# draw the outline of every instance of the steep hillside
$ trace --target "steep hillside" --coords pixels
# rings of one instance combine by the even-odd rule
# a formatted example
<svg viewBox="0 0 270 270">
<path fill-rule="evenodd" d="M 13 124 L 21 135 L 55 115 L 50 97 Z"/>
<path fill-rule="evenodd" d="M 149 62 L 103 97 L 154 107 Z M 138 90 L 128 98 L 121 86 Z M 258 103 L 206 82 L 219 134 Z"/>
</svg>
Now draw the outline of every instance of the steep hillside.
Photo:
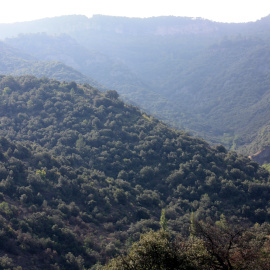
<svg viewBox="0 0 270 270">
<path fill-rule="evenodd" d="M 268 103 L 270 91 L 269 85 L 270 81 L 269 72 L 270 48 L 266 42 L 256 39 L 239 38 L 239 39 L 224 41 L 217 45 L 212 46 L 202 54 L 185 70 L 178 69 L 174 75 L 175 87 L 168 87 L 172 84 L 168 81 L 166 87 L 167 91 L 166 96 L 178 103 L 179 107 L 198 117 L 197 123 L 193 121 L 185 126 L 209 139 L 214 138 L 226 144 L 229 148 L 232 147 L 247 154 L 257 152 L 263 144 L 258 144 L 252 143 L 261 131 L 269 122 L 269 108 Z"/>
<path fill-rule="evenodd" d="M 64 83 L 44 78 L 39 79 L 29 76 L 15 77 L 1 76 L 0 85 L 1 101 L 0 112 L 1 134 L 0 145 L 0 177 L 1 251 L 1 264 L 20 265 L 25 269 L 74 269 L 89 268 L 99 262 L 103 263 L 138 238 L 140 233 L 148 228 L 158 229 L 161 210 L 165 208 L 170 230 L 186 234 L 189 230 L 190 213 L 194 213 L 199 219 L 219 219 L 222 214 L 251 223 L 269 221 L 269 203 L 270 189 L 268 172 L 246 157 L 238 155 L 234 152 L 227 152 L 223 146 L 211 147 L 203 140 L 189 136 L 188 134 L 170 129 L 162 123 L 132 106 L 124 104 L 118 97 L 117 92 L 112 90 L 102 93 L 87 84 L 78 85 L 74 82 Z"/>
<path fill-rule="evenodd" d="M 52 60 L 59 61 L 100 82 L 107 88 L 117 90 L 124 99 L 139 106 L 177 128 L 183 128 L 214 143 L 223 143 L 227 148 L 251 155 L 269 145 L 269 137 L 263 132 L 269 125 L 267 99 L 268 101 L 269 69 L 269 16 L 256 22 L 233 24 L 212 22 L 198 18 L 162 17 L 144 19 L 104 16 L 98 15 L 91 18 L 83 16 L 66 16 L 23 23 L 7 24 L 0 24 L 2 38 L 8 38 L 7 42 L 18 49 L 30 54 L 40 60 Z M 11 74 L 35 74 L 33 68 Z M 44 76 L 52 76 L 47 67 L 42 69 Z"/>
<path fill-rule="evenodd" d="M 48 61 L 36 58 L 34 54 L 24 52 L 18 48 L 11 46 L 4 42 L 0 42 L 0 74 L 11 75 L 33 75 L 39 77 L 47 77 L 56 79 L 60 80 L 71 81 L 75 81 L 79 83 L 85 82 L 90 84 L 101 89 L 105 88 L 98 83 L 94 80 L 82 74 L 70 66 L 68 66 L 54 59 Z"/>
<path fill-rule="evenodd" d="M 114 60 L 99 52 L 87 49 L 78 43 L 68 35 L 58 35 L 50 36 L 44 33 L 21 35 L 16 38 L 10 38 L 6 40 L 6 43 L 14 47 L 28 55 L 32 55 L 36 59 L 43 60 L 36 63 L 29 64 L 29 68 L 25 68 L 17 70 L 19 66 L 13 67 L 16 71 L 4 67 L 2 73 L 7 74 L 24 75 L 31 74 L 39 76 L 45 76 L 51 78 L 57 78 L 68 81 L 86 82 L 102 90 L 102 87 L 96 81 L 98 81 L 107 88 L 112 89 L 117 89 L 123 99 L 133 104 L 138 104 L 146 110 L 160 116 L 160 118 L 169 121 L 167 115 L 171 116 L 177 113 L 177 105 L 167 99 L 166 96 L 162 96 L 151 89 L 145 82 L 141 80 L 133 73 L 120 61 Z M 79 71 L 70 72 L 69 76 L 64 76 L 65 72 L 60 69 L 64 74 L 60 77 L 61 74 L 55 72 L 54 65 L 57 64 L 66 67 L 62 64 L 51 61 L 59 61 Z M 181 119 L 176 119 L 173 125 L 181 128 Z M 45 61 L 47 61 L 46 69 L 42 69 L 41 63 Z M 89 82 L 90 78 L 96 78 L 94 82 Z M 155 102 L 149 103 L 150 99 Z M 162 114 L 158 113 L 162 110 Z"/>
<path fill-rule="evenodd" d="M 124 87 L 127 92 L 129 87 L 140 88 L 147 87 L 120 62 L 112 59 L 104 54 L 97 51 L 87 49 L 78 43 L 68 35 L 58 35 L 50 36 L 44 33 L 21 35 L 18 38 L 6 39 L 6 42 L 12 46 L 43 61 L 59 61 L 69 66 L 90 77 L 94 78 L 109 88 L 123 90 Z"/>
</svg>

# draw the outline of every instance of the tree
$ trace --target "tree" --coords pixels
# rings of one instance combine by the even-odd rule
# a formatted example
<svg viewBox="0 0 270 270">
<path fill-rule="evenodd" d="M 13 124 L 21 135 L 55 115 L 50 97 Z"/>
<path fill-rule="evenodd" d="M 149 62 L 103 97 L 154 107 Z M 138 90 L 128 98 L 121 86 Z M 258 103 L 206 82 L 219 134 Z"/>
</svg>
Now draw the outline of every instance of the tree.
<svg viewBox="0 0 270 270">
<path fill-rule="evenodd" d="M 160 220 L 160 225 L 162 230 L 166 231 L 167 229 L 167 220 L 165 216 L 165 209 L 162 209 Z"/>
<path fill-rule="evenodd" d="M 132 245 L 130 252 L 124 256 L 120 256 L 113 260 L 107 265 L 102 269 L 107 270 L 109 269 L 114 270 L 169 270 L 191 270 L 195 269 L 192 262 L 188 260 L 184 253 L 175 246 L 169 234 L 163 230 L 157 232 L 151 231 L 141 236 L 140 241 Z"/>
<path fill-rule="evenodd" d="M 105 97 L 112 99 L 118 99 L 119 95 L 117 91 L 113 90 L 107 90 L 105 93 Z"/>
<path fill-rule="evenodd" d="M 256 227 L 247 229 L 246 226 L 230 223 L 226 221 L 225 217 L 222 214 L 219 222 L 213 223 L 210 222 L 206 223 L 197 221 L 194 217 L 192 218 L 191 227 L 192 240 L 190 246 L 189 256 L 191 260 L 195 261 L 197 266 L 200 266 L 199 269 L 227 270 L 240 269 L 259 269 L 263 270 L 269 269 L 269 252 L 268 254 L 269 241 L 267 237 L 262 235 Z"/>
</svg>

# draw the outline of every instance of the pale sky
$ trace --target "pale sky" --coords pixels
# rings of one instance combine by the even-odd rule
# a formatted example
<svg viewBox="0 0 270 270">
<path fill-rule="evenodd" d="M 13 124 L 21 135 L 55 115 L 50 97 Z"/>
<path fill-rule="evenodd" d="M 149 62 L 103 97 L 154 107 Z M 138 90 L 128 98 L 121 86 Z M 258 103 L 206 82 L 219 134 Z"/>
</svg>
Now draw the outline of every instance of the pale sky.
<svg viewBox="0 0 270 270">
<path fill-rule="evenodd" d="M 90 17 L 94 14 L 99 14 L 116 16 L 135 17 L 143 17 L 164 16 L 169 15 L 191 17 L 199 17 L 221 22 L 240 22 L 255 21 L 270 14 L 270 0 L 71 0 L 0 0 L 1 5 L 0 12 L 0 23 L 6 23 L 28 21 L 44 18 L 57 16 L 78 14 Z"/>
</svg>

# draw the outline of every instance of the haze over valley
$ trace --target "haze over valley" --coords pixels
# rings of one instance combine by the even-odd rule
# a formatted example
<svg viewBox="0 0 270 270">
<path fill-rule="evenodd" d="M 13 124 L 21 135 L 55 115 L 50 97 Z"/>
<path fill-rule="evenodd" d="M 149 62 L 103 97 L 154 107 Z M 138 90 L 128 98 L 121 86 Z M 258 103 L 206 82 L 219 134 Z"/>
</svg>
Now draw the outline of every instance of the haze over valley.
<svg viewBox="0 0 270 270">
<path fill-rule="evenodd" d="M 3 50 L 2 73 L 15 75 L 22 74 L 30 74 L 70 81 L 73 80 L 80 83 L 87 82 L 99 88 L 117 90 L 123 99 L 140 107 L 178 129 L 184 129 L 213 143 L 223 143 L 227 148 L 249 155 L 255 154 L 268 146 L 269 142 L 268 134 L 269 116 L 268 110 L 269 80 L 268 72 L 269 66 L 269 16 L 255 22 L 233 24 L 212 22 L 208 20 L 176 17 L 161 17 L 144 19 L 103 16 L 99 15 L 89 19 L 84 16 L 67 16 L 22 23 L 0 25 Z"/>
<path fill-rule="evenodd" d="M 200 18 L 168 16 L 137 18 L 97 15 L 90 18 L 82 15 L 68 15 L 25 22 L 0 24 L 0 269 L 139 269 L 269 269 L 270 199 L 269 171 L 270 167 L 270 16 L 246 23 L 223 23 Z"/>
</svg>

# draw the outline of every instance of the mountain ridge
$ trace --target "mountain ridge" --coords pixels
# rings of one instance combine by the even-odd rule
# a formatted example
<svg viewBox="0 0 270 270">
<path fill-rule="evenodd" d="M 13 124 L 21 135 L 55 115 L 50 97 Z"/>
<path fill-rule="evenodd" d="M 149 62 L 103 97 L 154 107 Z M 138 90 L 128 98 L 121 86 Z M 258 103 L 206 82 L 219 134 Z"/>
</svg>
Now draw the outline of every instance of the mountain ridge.
<svg viewBox="0 0 270 270">
<path fill-rule="evenodd" d="M 159 17 L 142 19 L 96 15 L 92 18 L 81 16 L 67 16 L 27 23 L 26 32 L 47 32 L 47 40 L 58 40 L 57 46 L 51 50 L 42 45 L 46 54 L 39 53 L 39 57 L 57 58 L 77 69 L 82 73 L 97 80 L 108 89 L 116 89 L 125 100 L 137 105 L 177 128 L 184 129 L 213 143 L 222 143 L 230 149 L 251 155 L 266 146 L 270 138 L 259 134 L 268 126 L 268 109 L 266 105 L 268 77 L 269 68 L 267 63 L 269 48 L 268 16 L 255 22 L 235 24 L 212 22 L 208 20 L 176 17 Z M 63 55 L 59 50 L 61 46 L 61 33 L 69 36 L 62 36 L 73 49 Z M 20 36 L 5 41 L 21 44 L 25 41 L 25 36 Z M 37 41 L 42 34 L 27 34 Z M 80 61 L 76 60 L 76 49 L 81 52 Z M 72 37 L 77 43 L 69 43 Z M 88 64 L 86 59 L 93 59 Z M 263 113 L 260 107 L 266 108 Z M 21 24 L 15 24 L 14 29 Z M 32 47 L 26 48 L 30 52 Z M 98 59 L 105 60 L 98 63 Z M 220 125 L 219 116 L 222 120 Z"/>
<path fill-rule="evenodd" d="M 64 64 L 59 61 L 41 61 L 32 55 L 10 46 L 6 43 L 0 42 L 1 49 L 0 56 L 1 60 L 0 69 L 0 74 L 11 75 L 25 75 L 23 74 L 34 75 L 40 77 L 48 77 L 61 80 L 71 81 L 73 80 L 82 83 L 89 83 L 101 89 L 105 88 L 94 80 L 82 74 L 73 68 Z"/>
</svg>

